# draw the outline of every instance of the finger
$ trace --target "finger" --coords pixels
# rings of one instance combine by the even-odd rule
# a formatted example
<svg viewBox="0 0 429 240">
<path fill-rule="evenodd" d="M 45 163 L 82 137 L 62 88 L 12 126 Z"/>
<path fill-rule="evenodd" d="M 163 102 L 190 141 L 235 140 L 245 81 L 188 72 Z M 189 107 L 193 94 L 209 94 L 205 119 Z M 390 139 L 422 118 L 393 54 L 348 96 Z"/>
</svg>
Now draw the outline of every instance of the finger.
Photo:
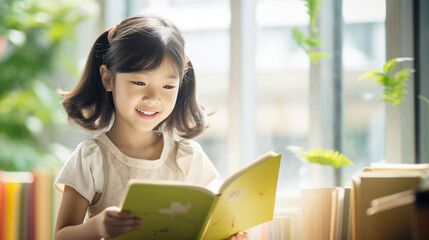
<svg viewBox="0 0 429 240">
<path fill-rule="evenodd" d="M 109 226 L 114 227 L 134 226 L 135 226 L 139 225 L 140 227 L 143 223 L 143 221 L 142 219 L 134 218 L 127 219 L 119 218 L 111 218 L 113 219 L 109 219 L 108 224 Z"/>
<path fill-rule="evenodd" d="M 113 238 L 120 235 L 130 232 L 138 230 L 141 228 L 141 225 L 134 225 L 136 226 L 131 226 L 113 227 L 109 227 L 108 236 L 109 238 Z"/>
<path fill-rule="evenodd" d="M 247 235 L 243 234 L 245 233 L 240 233 L 237 238 L 239 240 L 246 240 L 248 238 Z"/>
<path fill-rule="evenodd" d="M 134 217 L 134 214 L 130 212 L 126 212 L 116 207 L 108 207 L 110 208 L 106 208 L 106 212 L 107 216 L 111 217 L 120 218 L 130 218 Z"/>
<path fill-rule="evenodd" d="M 242 231 L 244 232 L 240 232 L 236 234 L 235 235 L 236 239 L 239 240 L 246 240 L 248 237 L 248 232 L 246 231 Z"/>
</svg>

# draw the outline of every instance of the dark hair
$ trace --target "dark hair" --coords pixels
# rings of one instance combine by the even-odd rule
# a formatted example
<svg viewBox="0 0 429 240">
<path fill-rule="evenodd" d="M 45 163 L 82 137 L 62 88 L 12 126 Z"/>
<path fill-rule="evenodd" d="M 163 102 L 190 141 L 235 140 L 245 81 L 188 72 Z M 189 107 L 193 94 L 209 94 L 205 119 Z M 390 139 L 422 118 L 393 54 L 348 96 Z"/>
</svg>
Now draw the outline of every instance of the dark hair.
<svg viewBox="0 0 429 240">
<path fill-rule="evenodd" d="M 119 73 L 153 70 L 160 66 L 165 57 L 171 58 L 181 79 L 176 104 L 171 114 L 153 130 L 174 132 L 183 137 L 192 138 L 202 133 L 207 126 L 206 115 L 202 106 L 197 103 L 195 74 L 190 61 L 186 61 L 184 50 L 184 40 L 181 34 L 174 24 L 162 18 L 155 16 L 145 16 L 139 15 L 123 20 L 112 33 L 112 39 L 108 41 L 108 30 L 100 35 L 95 42 L 90 52 L 80 81 L 72 91 L 63 93 L 64 97 L 62 104 L 68 114 L 68 118 L 88 130 L 100 130 L 109 126 L 115 111 L 111 92 L 107 92 L 103 86 L 99 68 L 103 63 L 111 73 Z"/>
</svg>

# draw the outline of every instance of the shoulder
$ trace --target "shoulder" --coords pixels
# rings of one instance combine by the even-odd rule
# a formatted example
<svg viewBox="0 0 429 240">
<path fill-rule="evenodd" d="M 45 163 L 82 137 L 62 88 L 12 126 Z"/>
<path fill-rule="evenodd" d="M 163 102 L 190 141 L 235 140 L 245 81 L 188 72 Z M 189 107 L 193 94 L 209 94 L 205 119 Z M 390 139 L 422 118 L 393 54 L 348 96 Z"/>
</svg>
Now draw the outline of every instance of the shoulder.
<svg viewBox="0 0 429 240">
<path fill-rule="evenodd" d="M 99 144 L 97 144 L 96 139 L 89 139 L 78 144 L 76 148 L 70 158 L 71 159 L 75 158 L 85 160 L 99 159 L 100 156 L 101 158 L 101 150 Z"/>
<path fill-rule="evenodd" d="M 218 176 L 218 174 L 214 166 L 204 151 L 199 143 L 195 141 L 190 139 L 178 138 L 174 138 L 174 140 L 171 140 L 175 146 L 177 150 L 175 158 L 178 165 L 180 169 L 184 172 L 185 176 L 185 181 L 196 184 L 205 186 Z"/>
<path fill-rule="evenodd" d="M 179 139 L 181 140 L 177 140 L 176 139 L 178 148 L 184 151 L 186 151 L 194 153 L 204 153 L 204 152 L 200 144 L 196 141 L 189 139 Z"/>
<path fill-rule="evenodd" d="M 176 158 L 179 159 L 183 157 L 190 156 L 198 156 L 202 158 L 206 158 L 207 157 L 203 149 L 199 143 L 197 141 L 176 136 L 172 137 L 172 136 L 165 135 L 166 139 L 167 138 L 165 142 L 168 142 L 172 151 L 176 150 Z"/>
<path fill-rule="evenodd" d="M 65 184 L 73 188 L 78 192 L 86 199 L 91 202 L 96 191 L 97 192 L 101 192 L 104 181 L 103 164 L 103 159 L 101 150 L 95 139 L 92 139 L 80 142 L 74 151 L 64 165 L 57 177 L 54 184 L 57 189 L 62 192 Z"/>
<path fill-rule="evenodd" d="M 98 172 L 103 165 L 103 156 L 102 151 L 96 139 L 89 139 L 78 144 L 74 151 L 70 156 L 63 166 L 63 170 L 65 171 L 67 170 L 71 172 L 78 171 L 83 172 L 87 171 L 94 172 Z"/>
</svg>

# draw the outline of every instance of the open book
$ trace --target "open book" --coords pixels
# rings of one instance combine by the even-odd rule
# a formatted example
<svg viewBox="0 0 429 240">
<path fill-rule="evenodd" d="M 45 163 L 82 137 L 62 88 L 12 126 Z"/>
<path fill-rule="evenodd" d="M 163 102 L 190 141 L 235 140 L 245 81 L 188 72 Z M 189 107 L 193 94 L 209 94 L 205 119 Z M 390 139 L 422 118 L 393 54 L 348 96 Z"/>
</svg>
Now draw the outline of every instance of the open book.
<svg viewBox="0 0 429 240">
<path fill-rule="evenodd" d="M 207 189 L 199 186 L 178 182 L 166 182 L 138 180 L 130 180 L 126 195 L 120 207 L 125 211 L 133 212 L 135 216 L 144 220 L 142 229 L 119 236 L 114 239 L 224 239 L 234 234 L 273 219 L 276 191 L 281 155 L 272 152 L 268 152 L 257 160 L 240 170 L 226 180 L 220 188 L 218 193 L 214 193 Z"/>
</svg>

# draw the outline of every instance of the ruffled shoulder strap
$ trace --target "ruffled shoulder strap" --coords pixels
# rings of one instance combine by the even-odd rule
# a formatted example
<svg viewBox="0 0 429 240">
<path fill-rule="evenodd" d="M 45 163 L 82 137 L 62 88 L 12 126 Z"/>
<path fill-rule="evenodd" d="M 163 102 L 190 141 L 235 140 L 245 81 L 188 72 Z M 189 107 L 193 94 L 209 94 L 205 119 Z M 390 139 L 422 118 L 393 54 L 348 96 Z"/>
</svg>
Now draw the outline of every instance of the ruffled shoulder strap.
<svg viewBox="0 0 429 240">
<path fill-rule="evenodd" d="M 185 182 L 206 186 L 215 179 L 217 178 L 218 174 L 214 166 L 205 153 L 200 145 L 195 141 L 187 139 L 175 140 L 175 144 L 177 147 L 177 152 L 176 157 L 179 168 L 184 172 L 185 176 Z"/>
<path fill-rule="evenodd" d="M 91 203 L 96 192 L 102 192 L 105 178 L 104 173 L 104 167 L 103 154 L 95 139 L 91 139 L 80 143 L 70 157 L 65 163 L 57 178 L 54 183 L 55 188 L 62 193 L 65 185 L 72 187 L 87 200 Z"/>
</svg>

